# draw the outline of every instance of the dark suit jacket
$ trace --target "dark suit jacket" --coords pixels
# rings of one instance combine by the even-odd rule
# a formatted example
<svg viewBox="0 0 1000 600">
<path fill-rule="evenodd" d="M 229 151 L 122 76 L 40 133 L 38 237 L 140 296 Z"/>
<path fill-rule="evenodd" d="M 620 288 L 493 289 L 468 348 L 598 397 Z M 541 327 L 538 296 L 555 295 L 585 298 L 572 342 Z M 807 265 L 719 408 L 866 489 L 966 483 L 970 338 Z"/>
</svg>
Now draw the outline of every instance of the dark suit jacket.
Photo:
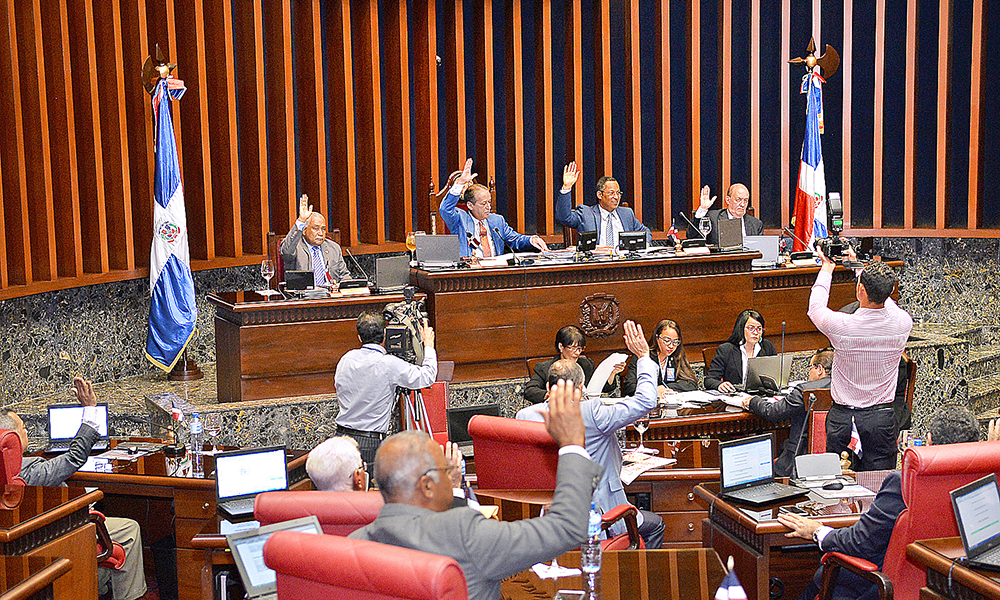
<svg viewBox="0 0 1000 600">
<path fill-rule="evenodd" d="M 741 352 L 739 347 L 729 342 L 723 342 L 718 348 L 705 377 L 705 390 L 716 390 L 724 380 L 738 386 L 742 384 L 743 374 Z M 763 338 L 760 342 L 761 348 L 759 356 L 772 356 L 777 355 L 777 351 L 770 341 Z"/>
<path fill-rule="evenodd" d="M 806 416 L 803 394 L 804 390 L 830 388 L 831 378 L 828 376 L 817 380 L 805 382 L 793 387 L 790 393 L 777 402 L 771 402 L 767 397 L 755 397 L 750 400 L 749 411 L 772 422 L 790 421 L 789 437 L 784 443 L 782 452 L 774 462 L 774 472 L 776 476 L 787 477 L 791 475 L 794 464 L 795 450 L 799 446 L 799 454 L 805 454 L 809 452 L 805 439 L 799 445 Z"/>
<path fill-rule="evenodd" d="M 571 193 L 562 194 L 557 189 L 555 203 L 555 221 L 561 224 L 584 232 L 589 231 L 597 231 L 601 219 L 600 214 L 600 209 L 598 205 L 580 205 L 575 208 L 571 207 Z M 641 231 L 646 232 L 647 245 L 652 245 L 651 231 L 637 220 L 631 208 L 619 206 L 615 211 L 622 223 L 624 232 Z"/>
<path fill-rule="evenodd" d="M 604 470 L 600 465 L 577 454 L 568 453 L 560 457 L 557 472 L 557 484 L 551 508 L 543 517 L 509 522 L 503 522 L 487 519 L 476 509 L 460 508 L 439 512 L 406 504 L 388 503 L 383 506 L 374 522 L 348 536 L 452 557 L 458 562 L 465 576 L 470 600 L 495 600 L 500 598 L 500 581 L 539 562 L 547 561 L 581 545 L 586 539 L 591 498 Z"/>
<path fill-rule="evenodd" d="M 885 479 L 871 507 L 852 526 L 834 530 L 823 539 L 821 553 L 836 551 L 871 561 L 882 568 L 892 531 L 899 516 L 905 508 L 901 492 L 901 476 L 899 471 L 893 471 Z M 878 597 L 875 585 L 842 569 L 837 579 L 833 597 L 872 600 Z M 812 585 L 808 586 L 800 599 L 812 600 L 822 580 L 822 567 L 816 572 Z"/>
<path fill-rule="evenodd" d="M 657 352 L 651 349 L 650 357 L 657 365 L 656 386 L 664 386 L 678 392 L 693 391 L 698 389 L 698 385 L 697 381 L 693 381 L 678 379 L 672 382 L 665 382 L 663 379 L 663 374 L 659 367 L 659 360 Z"/>
<path fill-rule="evenodd" d="M 549 370 L 554 362 L 560 358 L 556 357 L 551 359 L 537 363 L 534 368 L 533 373 L 525 387 L 524 394 L 525 399 L 534 404 L 542 403 L 545 399 L 546 391 L 546 384 Z M 585 379 L 585 384 L 589 382 L 595 370 L 595 366 L 593 362 L 585 356 L 579 356 L 577 362 L 583 370 Z"/>
<path fill-rule="evenodd" d="M 712 245 L 718 245 L 718 223 L 721 215 L 725 209 L 717 209 L 708 211 L 706 216 L 711 220 L 712 226 L 712 230 L 707 236 L 707 242 Z M 747 235 L 761 235 L 763 231 L 763 225 L 761 221 L 752 215 L 744 214 L 744 224 Z M 701 233 L 697 228 L 699 219 L 693 219 L 695 227 L 688 226 L 687 239 L 701 239 Z"/>
<path fill-rule="evenodd" d="M 89 425 L 83 423 L 70 444 L 69 451 L 50 460 L 35 456 L 23 457 L 20 474 L 28 486 L 60 486 L 82 466 L 86 463 L 93 445 L 100 437 L 99 432 Z"/>
</svg>

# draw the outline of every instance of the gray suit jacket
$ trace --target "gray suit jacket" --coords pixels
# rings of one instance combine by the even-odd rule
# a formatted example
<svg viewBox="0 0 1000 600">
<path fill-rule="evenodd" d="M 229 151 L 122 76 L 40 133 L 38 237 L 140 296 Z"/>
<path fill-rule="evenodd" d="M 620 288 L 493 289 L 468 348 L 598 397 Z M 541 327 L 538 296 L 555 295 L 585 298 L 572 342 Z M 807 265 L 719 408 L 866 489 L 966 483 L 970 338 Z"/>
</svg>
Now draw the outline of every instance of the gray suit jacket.
<svg viewBox="0 0 1000 600">
<path fill-rule="evenodd" d="M 302 231 L 293 223 L 291 230 L 280 245 L 279 250 L 283 260 L 285 270 L 312 270 L 312 253 L 309 245 L 304 238 Z M 350 273 L 343 258 L 341 247 L 330 239 L 326 239 L 321 246 L 326 263 L 327 269 L 332 279 L 336 282 L 350 278 Z"/>
<path fill-rule="evenodd" d="M 100 433 L 88 424 L 81 424 L 77 434 L 71 442 L 69 450 L 64 454 L 48 460 L 35 456 L 23 457 L 20 474 L 28 486 L 60 486 L 82 466 L 86 463 L 93 445 L 100 437 Z"/>
<path fill-rule="evenodd" d="M 712 224 L 712 229 L 707 236 L 707 243 L 711 245 L 718 245 L 719 241 L 718 235 L 719 221 L 725 209 L 708 210 L 707 215 Z M 756 236 L 762 234 L 763 230 L 763 225 L 761 220 L 749 214 L 745 214 L 743 219 L 746 235 Z M 687 233 L 687 239 L 701 239 L 701 232 L 689 225 Z M 692 219 L 697 227 L 700 219 Z M 728 219 L 728 211 L 726 214 Z"/>
<path fill-rule="evenodd" d="M 470 600 L 496 600 L 500 598 L 500 580 L 582 545 L 586 538 L 591 496 L 603 469 L 596 463 L 577 454 L 567 453 L 560 457 L 557 474 L 557 484 L 551 508 L 543 517 L 511 522 L 501 522 L 485 518 L 479 511 L 467 508 L 455 508 L 441 513 L 406 504 L 392 503 L 384 505 L 373 523 L 352 533 L 349 537 L 389 544 L 452 557 L 458 562 L 465 575 Z"/>
</svg>

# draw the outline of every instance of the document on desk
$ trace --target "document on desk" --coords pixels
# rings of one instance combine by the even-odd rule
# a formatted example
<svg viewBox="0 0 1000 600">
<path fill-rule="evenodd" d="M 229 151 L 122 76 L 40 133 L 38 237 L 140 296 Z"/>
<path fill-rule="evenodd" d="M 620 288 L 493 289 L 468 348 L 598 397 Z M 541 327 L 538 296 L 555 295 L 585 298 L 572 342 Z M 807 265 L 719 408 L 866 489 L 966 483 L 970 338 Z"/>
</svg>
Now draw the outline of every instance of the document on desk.
<svg viewBox="0 0 1000 600">
<path fill-rule="evenodd" d="M 588 396 L 594 398 L 599 397 L 613 370 L 616 365 L 627 360 L 628 355 L 616 352 L 605 358 L 595 370 L 586 389 Z"/>
<path fill-rule="evenodd" d="M 691 404 L 701 406 L 709 404 L 723 397 L 719 395 L 705 390 L 695 390 L 691 391 L 681 392 L 670 396 L 671 403 Z"/>
<path fill-rule="evenodd" d="M 875 496 L 876 493 L 861 485 L 845 485 L 841 490 L 826 490 L 821 488 L 811 488 L 809 492 L 818 495 L 825 499 L 834 499 Z"/>
<path fill-rule="evenodd" d="M 632 483 L 638 476 L 647 471 L 653 469 L 674 464 L 678 461 L 673 458 L 660 457 L 647 455 L 639 453 L 629 453 L 622 458 L 626 461 L 622 468 L 620 476 L 623 483 L 627 485 Z M 634 462 L 628 462 L 631 457 L 636 457 L 641 455 L 643 458 Z"/>
</svg>

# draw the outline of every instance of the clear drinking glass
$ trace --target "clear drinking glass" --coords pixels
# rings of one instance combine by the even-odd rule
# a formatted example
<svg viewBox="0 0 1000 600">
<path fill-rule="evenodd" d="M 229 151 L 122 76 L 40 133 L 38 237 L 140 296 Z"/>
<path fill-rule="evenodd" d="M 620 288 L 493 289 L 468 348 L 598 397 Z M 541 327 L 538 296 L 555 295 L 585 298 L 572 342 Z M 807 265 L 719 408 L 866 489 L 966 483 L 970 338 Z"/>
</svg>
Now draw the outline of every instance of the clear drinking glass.
<svg viewBox="0 0 1000 600">
<path fill-rule="evenodd" d="M 212 445 L 212 453 L 219 451 L 215 443 L 215 439 L 219 434 L 221 430 L 221 415 L 217 413 L 207 413 L 203 420 L 203 424 L 204 432 L 210 437 Z"/>
<path fill-rule="evenodd" d="M 712 226 L 710 218 L 709 219 L 707 216 L 700 219 L 699 224 L 699 230 L 706 239 L 708 235 L 712 230 Z"/>
<path fill-rule="evenodd" d="M 270 279 L 274 276 L 275 272 L 275 267 L 273 261 L 269 259 L 266 259 L 262 261 L 260 268 L 261 275 L 267 283 L 267 289 L 270 289 Z"/>
<path fill-rule="evenodd" d="M 644 447 L 643 442 L 643 435 L 648 428 L 650 419 L 648 415 L 636 420 L 633 425 L 639 434 L 640 440 L 639 446 L 633 450 L 637 452 L 649 454 L 657 454 L 658 450 Z"/>
</svg>

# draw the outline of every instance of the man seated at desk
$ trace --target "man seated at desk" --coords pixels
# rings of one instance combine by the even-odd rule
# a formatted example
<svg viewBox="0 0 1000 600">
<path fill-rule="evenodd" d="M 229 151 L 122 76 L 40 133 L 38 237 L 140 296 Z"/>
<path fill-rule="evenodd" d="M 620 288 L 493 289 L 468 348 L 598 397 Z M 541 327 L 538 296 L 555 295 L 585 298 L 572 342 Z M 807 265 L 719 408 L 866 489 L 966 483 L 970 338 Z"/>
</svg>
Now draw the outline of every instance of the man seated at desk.
<svg viewBox="0 0 1000 600">
<path fill-rule="evenodd" d="M 83 407 L 83 421 L 67 452 L 50 459 L 34 456 L 24 456 L 19 474 L 29 486 L 62 486 L 88 459 L 93 445 L 99 438 L 96 408 L 97 398 L 90 381 L 77 377 L 73 381 L 72 393 Z M 98 590 L 106 589 L 110 580 L 111 589 L 115 600 L 134 600 L 143 596 L 147 591 L 143 566 L 142 543 L 139 525 L 135 520 L 125 518 L 107 517 L 104 523 L 112 540 L 122 545 L 125 552 L 125 561 L 120 569 L 98 568 Z M 0 410 L 0 429 L 16 431 L 21 439 L 22 448 L 26 448 L 28 443 L 27 433 L 23 422 L 13 410 Z"/>
<path fill-rule="evenodd" d="M 466 508 L 452 508 L 452 485 L 446 475 L 453 472 L 439 444 L 422 432 L 405 431 L 388 438 L 379 450 L 376 459 L 376 480 L 385 502 L 374 522 L 348 536 L 453 557 L 464 572 L 469 600 L 499 600 L 502 579 L 581 546 L 586 539 L 589 509 L 593 492 L 603 470 L 600 465 L 592 461 L 584 448 L 585 436 L 580 407 L 581 391 L 568 382 L 560 381 L 551 394 L 548 411 L 544 413 L 547 431 L 560 447 L 556 486 L 551 507 L 543 517 L 507 522 L 486 519 L 479 511 Z"/>
<path fill-rule="evenodd" d="M 374 461 L 376 451 L 388 432 L 397 387 L 414 390 L 426 388 L 433 384 L 437 375 L 437 364 L 433 328 L 425 323 L 421 330 L 421 336 L 424 346 L 424 357 L 421 365 L 415 365 L 387 353 L 383 345 L 386 325 L 382 313 L 364 312 L 358 318 L 356 328 L 363 347 L 347 352 L 338 362 L 335 375 L 335 386 L 340 410 L 336 418 L 338 435 L 346 435 L 358 441 L 362 458 L 367 463 Z"/>
<path fill-rule="evenodd" d="M 459 237 L 460 256 L 492 257 L 504 254 L 505 245 L 515 252 L 526 251 L 533 248 L 543 251 L 549 250 L 546 244 L 539 235 L 528 236 L 519 233 L 509 226 L 503 216 L 491 212 L 492 200 L 489 189 L 482 185 L 471 183 L 477 174 L 471 172 L 473 161 L 470 157 L 466 162 L 462 172 L 456 180 L 448 194 L 439 206 L 439 212 L 450 232 Z M 467 212 L 456 207 L 460 197 L 466 202 Z"/>
<path fill-rule="evenodd" d="M 279 249 L 286 271 L 299 270 L 313 270 L 315 286 L 335 286 L 342 280 L 350 277 L 341 248 L 337 243 L 327 237 L 327 222 L 320 213 L 313 211 L 313 207 L 309 204 L 307 195 L 303 194 L 299 200 L 299 216 L 288 234 L 281 243 Z"/>
<path fill-rule="evenodd" d="M 598 203 L 594 205 L 580 205 L 572 209 L 571 189 L 581 175 L 575 161 L 564 167 L 563 184 L 555 198 L 555 220 L 562 225 L 575 229 L 579 232 L 598 231 L 598 246 L 617 248 L 619 233 L 645 231 L 648 246 L 652 244 L 651 231 L 639 222 L 631 208 L 620 206 L 623 196 L 618 183 L 613 177 L 605 176 L 600 178 L 597 183 L 597 193 Z"/>
<path fill-rule="evenodd" d="M 778 458 L 774 462 L 774 475 L 784 477 L 791 476 L 795 457 L 800 454 L 807 454 L 809 450 L 803 435 L 803 430 L 806 425 L 806 406 L 804 402 L 804 393 L 809 390 L 829 388 L 831 381 L 830 374 L 834 357 L 834 351 L 828 348 L 816 351 L 810 361 L 810 367 L 807 381 L 794 386 L 788 394 L 776 401 L 768 397 L 754 396 L 743 401 L 743 408 L 774 423 L 790 420 L 789 435 Z"/>
<path fill-rule="evenodd" d="M 694 227 L 688 226 L 687 239 L 698 239 L 702 237 L 697 228 L 700 219 L 707 217 L 711 222 L 711 230 L 706 237 L 707 243 L 711 245 L 719 245 L 718 229 L 720 219 L 738 219 L 742 220 L 743 237 L 761 235 L 763 231 L 763 223 L 755 217 L 747 214 L 749 203 L 749 192 L 745 185 L 737 183 L 730 186 L 725 199 L 725 209 L 710 210 L 718 196 L 710 196 L 710 188 L 706 185 L 701 190 L 699 207 L 694 216 Z"/>
<path fill-rule="evenodd" d="M 778 521 L 792 530 L 786 537 L 798 537 L 816 542 L 821 552 L 840 552 L 872 562 L 882 569 L 893 528 L 901 512 L 906 508 L 902 496 L 900 471 L 892 471 L 884 480 L 871 507 L 850 527 L 835 529 L 822 525 L 817 521 L 792 514 L 779 514 Z M 926 443 L 947 444 L 979 441 L 979 424 L 975 416 L 967 407 L 956 404 L 943 406 L 931 419 Z M 837 599 L 876 598 L 875 585 L 857 575 L 842 569 L 838 575 L 832 597 Z M 798 600 L 811 600 L 816 597 L 822 582 L 822 566 Z"/>
</svg>

